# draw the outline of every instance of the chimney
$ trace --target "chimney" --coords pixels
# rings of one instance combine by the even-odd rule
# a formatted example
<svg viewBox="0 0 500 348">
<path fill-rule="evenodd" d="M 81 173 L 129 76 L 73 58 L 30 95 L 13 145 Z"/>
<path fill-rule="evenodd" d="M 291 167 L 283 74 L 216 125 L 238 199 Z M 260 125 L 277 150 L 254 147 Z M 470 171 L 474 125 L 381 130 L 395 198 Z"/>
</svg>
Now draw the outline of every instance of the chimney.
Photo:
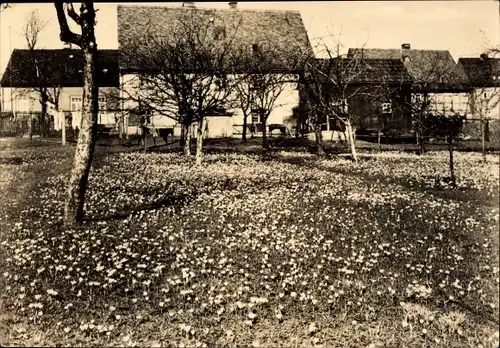
<svg viewBox="0 0 500 348">
<path fill-rule="evenodd" d="M 229 4 L 230 9 L 237 9 L 237 1 L 231 1 L 227 4 Z"/>
<path fill-rule="evenodd" d="M 409 52 L 411 48 L 411 46 L 409 43 L 405 43 L 401 45 L 401 57 L 403 62 L 409 62 Z"/>
<path fill-rule="evenodd" d="M 191 8 L 195 8 L 195 3 L 190 1 L 191 2 L 183 2 L 182 7 Z"/>
</svg>

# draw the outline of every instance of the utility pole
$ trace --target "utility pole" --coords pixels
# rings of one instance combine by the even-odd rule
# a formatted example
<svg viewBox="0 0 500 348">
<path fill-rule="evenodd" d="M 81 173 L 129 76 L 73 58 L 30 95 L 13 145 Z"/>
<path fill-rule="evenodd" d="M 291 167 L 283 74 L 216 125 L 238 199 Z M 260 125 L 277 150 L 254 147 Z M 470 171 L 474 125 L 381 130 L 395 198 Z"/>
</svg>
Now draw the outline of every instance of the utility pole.
<svg viewBox="0 0 500 348">
<path fill-rule="evenodd" d="M 5 104 L 4 97 L 4 93 L 3 89 L 1 85 L 1 78 L 3 77 L 3 73 L 1 74 L 0 75 L 0 92 L 1 96 L 0 105 L 0 116 L 4 108 L 4 102 Z M 0 4 L 0 18 L 1 20 L 1 15 L 4 9 L 10 8 L 10 7 L 8 3 L 2 3 L 4 4 Z M 1 63 L 1 59 L 0 62 L 0 67 L 2 66 Z"/>
</svg>

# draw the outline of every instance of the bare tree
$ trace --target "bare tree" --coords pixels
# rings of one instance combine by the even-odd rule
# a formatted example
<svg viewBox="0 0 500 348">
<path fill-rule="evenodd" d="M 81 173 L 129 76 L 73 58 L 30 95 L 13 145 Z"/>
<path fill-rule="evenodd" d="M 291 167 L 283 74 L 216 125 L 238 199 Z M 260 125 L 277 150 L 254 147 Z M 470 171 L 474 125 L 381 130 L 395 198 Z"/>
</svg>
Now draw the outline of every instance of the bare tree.
<svg viewBox="0 0 500 348">
<path fill-rule="evenodd" d="M 231 73 L 231 65 L 235 35 L 238 28 L 225 24 L 223 18 L 209 16 L 200 11 L 187 10 L 173 23 L 167 36 L 155 33 L 154 23 L 149 23 L 149 28 L 144 34 L 143 40 L 136 40 L 124 49 L 122 57 L 136 67 L 137 73 L 123 88 L 127 99 L 150 109 L 153 113 L 170 118 L 181 124 L 185 135 L 184 151 L 186 155 L 190 155 L 190 127 L 195 123 L 197 127 L 196 156 L 196 164 L 201 165 L 204 124 L 206 117 L 222 112 L 226 109 L 236 85 Z"/>
<path fill-rule="evenodd" d="M 425 118 L 423 128 L 426 133 L 436 137 L 440 137 L 444 138 L 448 146 L 449 158 L 449 166 L 450 174 L 449 183 L 456 188 L 455 162 L 454 161 L 454 145 L 456 141 L 458 141 L 463 129 L 465 117 L 458 114 L 452 115 L 441 115 L 434 115 Z"/>
<path fill-rule="evenodd" d="M 425 119 L 433 114 L 443 114 L 443 107 L 448 103 L 442 103 L 439 99 L 446 94 L 462 91 L 466 86 L 467 81 L 463 79 L 465 77 L 458 73 L 455 63 L 450 64 L 449 57 L 445 56 L 446 53 L 436 51 L 434 52 L 429 52 L 424 56 L 417 60 L 406 60 L 405 64 L 413 79 L 412 95 L 411 100 L 407 101 L 406 106 L 410 108 L 418 147 L 418 153 L 422 155 L 425 151 L 426 137 L 424 130 Z M 440 110 L 436 111 L 436 105 L 440 104 Z"/>
<path fill-rule="evenodd" d="M 86 189 L 94 151 L 96 135 L 96 126 L 98 114 L 98 86 L 95 65 L 97 53 L 97 46 L 94 32 L 96 13 L 93 2 L 82 2 L 80 7 L 79 14 L 75 11 L 72 3 L 64 3 L 55 1 L 55 5 L 60 31 L 60 40 L 66 43 L 75 44 L 81 48 L 84 56 L 82 117 L 78 140 L 69 182 L 65 204 L 64 217 L 65 224 L 71 225 L 82 221 Z M 69 27 L 66 15 L 70 17 L 81 29 L 81 34 L 73 33 Z"/>
<path fill-rule="evenodd" d="M 42 137 L 46 135 L 46 119 L 48 107 L 48 103 L 52 104 L 55 110 L 59 111 L 59 98 L 65 73 L 62 66 L 57 65 L 50 61 L 51 58 L 47 56 L 42 52 L 37 52 L 36 49 L 40 38 L 40 34 L 48 23 L 40 18 L 37 10 L 32 10 L 28 15 L 23 30 L 23 34 L 26 40 L 28 49 L 31 51 L 30 60 L 31 65 L 35 67 L 35 76 L 30 76 L 34 81 L 34 87 L 27 89 L 21 93 L 29 96 L 33 91 L 39 95 L 39 101 L 41 105 L 41 110 L 39 122 L 40 126 L 40 134 Z M 31 123 L 30 123 L 30 138 L 32 134 Z"/>
<path fill-rule="evenodd" d="M 298 77 L 295 73 L 299 71 L 301 67 L 301 62 L 299 55 L 292 57 L 288 56 L 284 53 L 277 50 L 266 49 L 266 45 L 259 46 L 255 44 L 252 53 L 246 52 L 241 52 L 237 57 L 246 71 L 238 75 L 238 80 L 236 86 L 236 105 L 242 110 L 244 118 L 243 140 L 246 141 L 247 120 L 249 115 L 254 114 L 258 115 L 259 123 L 262 128 L 262 144 L 264 149 L 268 149 L 267 138 L 267 121 L 273 110 L 280 106 L 277 102 L 279 97 L 285 89 L 287 84 L 298 83 Z"/>
<path fill-rule="evenodd" d="M 23 28 L 23 34 L 25 38 L 27 43 L 28 49 L 33 50 L 36 48 L 39 38 L 40 34 L 48 23 L 48 21 L 44 21 L 39 17 L 38 10 L 35 9 L 29 12 L 27 16 L 26 22 Z"/>
<path fill-rule="evenodd" d="M 348 135 L 350 150 L 353 162 L 357 162 L 354 131 L 353 125 L 357 120 L 357 116 L 349 106 L 350 102 L 360 95 L 367 95 L 373 91 L 366 86 L 357 84 L 357 80 L 364 73 L 366 66 L 361 56 L 347 57 L 341 53 L 341 45 L 338 41 L 334 49 L 323 43 L 319 44 L 319 50 L 328 58 L 322 59 L 311 59 L 306 63 L 304 81 L 306 85 L 305 92 L 309 114 L 314 130 L 318 155 L 325 154 L 322 133 L 322 124 L 330 121 L 331 117 L 346 128 Z"/>
</svg>

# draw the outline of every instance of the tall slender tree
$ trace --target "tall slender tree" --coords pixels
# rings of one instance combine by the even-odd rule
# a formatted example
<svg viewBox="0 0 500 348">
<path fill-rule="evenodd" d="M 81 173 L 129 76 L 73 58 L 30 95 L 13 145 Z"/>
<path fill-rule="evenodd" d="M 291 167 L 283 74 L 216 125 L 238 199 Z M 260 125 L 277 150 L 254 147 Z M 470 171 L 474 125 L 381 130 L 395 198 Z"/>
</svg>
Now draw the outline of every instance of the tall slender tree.
<svg viewBox="0 0 500 348">
<path fill-rule="evenodd" d="M 71 3 L 64 3 L 55 1 L 55 5 L 60 31 L 60 41 L 73 44 L 81 48 L 84 57 L 82 117 L 78 140 L 67 190 L 64 212 L 64 218 L 65 224 L 70 225 L 81 222 L 83 218 L 83 211 L 88 179 L 93 157 L 96 137 L 98 110 L 98 86 L 95 66 L 97 54 L 97 45 L 94 32 L 96 13 L 93 1 L 82 2 L 78 14 Z M 81 29 L 81 34 L 76 34 L 69 28 L 67 16 L 73 20 Z"/>
</svg>

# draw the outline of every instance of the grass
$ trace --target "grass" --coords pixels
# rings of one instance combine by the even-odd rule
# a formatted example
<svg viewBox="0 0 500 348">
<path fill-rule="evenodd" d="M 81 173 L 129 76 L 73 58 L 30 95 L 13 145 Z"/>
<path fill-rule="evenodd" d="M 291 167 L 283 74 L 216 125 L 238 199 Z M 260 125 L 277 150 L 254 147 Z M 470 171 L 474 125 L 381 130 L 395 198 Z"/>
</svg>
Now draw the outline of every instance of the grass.
<svg viewBox="0 0 500 348">
<path fill-rule="evenodd" d="M 447 154 L 443 151 L 420 156 L 405 154 L 362 155 L 358 166 L 338 157 L 319 159 L 308 153 L 277 152 L 265 157 L 252 154 L 216 153 L 207 155 L 201 168 L 192 167 L 193 161 L 174 153 L 99 153 L 91 173 L 85 223 L 81 228 L 67 229 L 61 225 L 63 189 L 71 161 L 71 147 L 39 146 L 35 148 L 3 149 L 0 157 L 16 156 L 23 161 L 0 163 L 0 185 L 5 197 L 1 202 L 0 267 L 0 343 L 12 345 L 115 346 L 223 346 L 424 347 L 498 347 L 499 294 L 498 243 L 499 158 L 491 155 L 485 165 L 477 153 L 457 153 L 458 189 L 451 189 L 434 181 L 436 174 L 447 175 Z"/>
</svg>

